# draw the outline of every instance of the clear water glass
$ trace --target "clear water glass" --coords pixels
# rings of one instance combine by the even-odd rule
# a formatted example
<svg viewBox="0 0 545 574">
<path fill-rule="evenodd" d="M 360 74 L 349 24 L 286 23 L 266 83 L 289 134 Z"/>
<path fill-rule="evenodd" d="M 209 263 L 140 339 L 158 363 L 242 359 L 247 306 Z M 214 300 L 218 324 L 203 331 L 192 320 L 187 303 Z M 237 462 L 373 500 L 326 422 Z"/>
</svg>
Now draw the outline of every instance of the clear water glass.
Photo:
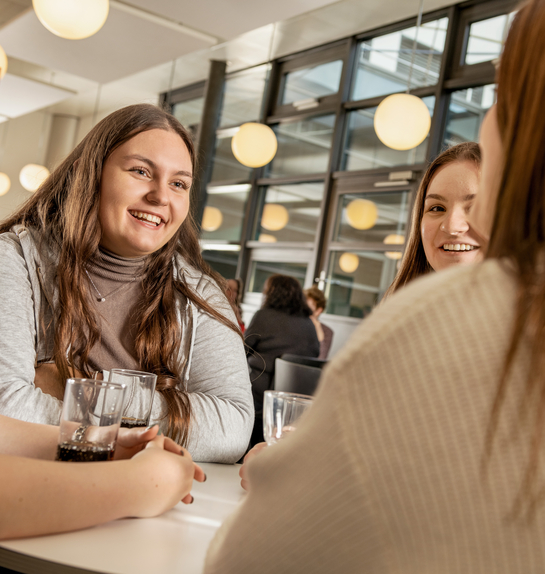
<svg viewBox="0 0 545 574">
<path fill-rule="evenodd" d="M 266 441 L 269 446 L 276 443 L 296 428 L 299 419 L 305 411 L 309 409 L 313 402 L 313 397 L 300 394 L 277 391 L 265 391 L 264 396 L 263 418 L 264 436 Z"/>
</svg>

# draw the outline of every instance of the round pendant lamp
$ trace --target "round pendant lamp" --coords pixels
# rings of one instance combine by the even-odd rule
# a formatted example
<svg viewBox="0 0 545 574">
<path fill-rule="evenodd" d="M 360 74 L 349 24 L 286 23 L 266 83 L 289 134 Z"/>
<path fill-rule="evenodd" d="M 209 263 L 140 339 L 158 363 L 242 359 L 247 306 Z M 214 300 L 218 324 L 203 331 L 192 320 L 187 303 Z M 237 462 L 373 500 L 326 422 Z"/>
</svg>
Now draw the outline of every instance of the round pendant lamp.
<svg viewBox="0 0 545 574">
<path fill-rule="evenodd" d="M 260 242 L 267 243 L 275 243 L 277 242 L 277 238 L 275 236 L 268 234 L 261 233 L 258 238 L 259 243 Z"/>
<path fill-rule="evenodd" d="M 396 150 L 408 150 L 416 147 L 426 139 L 431 126 L 431 116 L 425 103 L 415 95 L 405 94 L 394 94 L 384 99 L 377 108 L 374 118 L 374 126 L 377 136 L 384 145 Z"/>
<path fill-rule="evenodd" d="M 346 206 L 346 217 L 350 226 L 359 230 L 366 230 L 372 228 L 375 224 L 378 218 L 378 210 L 375 203 L 366 199 L 354 199 Z"/>
<path fill-rule="evenodd" d="M 36 164 L 28 164 L 21 169 L 19 176 L 20 182 L 24 189 L 30 192 L 34 192 L 38 190 L 41 185 L 47 178 L 50 174 L 49 170 L 44 166 Z"/>
<path fill-rule="evenodd" d="M 0 45 L 0 79 L 4 77 L 4 76 L 7 71 L 8 65 L 8 61 L 7 56 L 3 48 Z"/>
<path fill-rule="evenodd" d="M 274 132 L 270 127 L 259 123 L 251 122 L 243 124 L 233 137 L 231 143 L 231 149 L 236 159 L 242 164 L 248 167 L 254 168 L 261 167 L 269 163 L 274 157 L 276 153 L 278 145 L 276 136 Z"/>
<path fill-rule="evenodd" d="M 202 222 L 201 226 L 203 230 L 209 232 L 213 232 L 217 230 L 221 227 L 223 220 L 223 216 L 221 211 L 217 207 L 206 206 L 204 209 Z"/>
<path fill-rule="evenodd" d="M 2 196 L 6 194 L 9 190 L 11 186 L 11 182 L 10 179 L 6 173 L 0 172 L 0 196 Z"/>
<path fill-rule="evenodd" d="M 390 234 L 382 241 L 386 245 L 403 245 L 405 241 L 405 236 L 398 234 Z M 385 256 L 390 259 L 394 260 L 398 260 L 402 258 L 402 252 L 398 251 L 394 251 L 392 252 L 385 252 Z"/>
<path fill-rule="evenodd" d="M 340 256 L 339 261 L 339 265 L 342 271 L 346 273 L 352 273 L 356 271 L 359 265 L 359 257 L 353 253 L 345 252 Z"/>
<path fill-rule="evenodd" d="M 109 0 L 33 0 L 33 6 L 36 14 L 41 23 L 52 33 L 66 39 L 74 40 L 87 38 L 99 31 L 106 21 L 109 11 Z"/>
<path fill-rule="evenodd" d="M 283 229 L 287 224 L 289 220 L 289 214 L 287 210 L 283 205 L 271 203 L 264 206 L 261 221 L 261 227 L 269 231 L 277 231 Z"/>
</svg>

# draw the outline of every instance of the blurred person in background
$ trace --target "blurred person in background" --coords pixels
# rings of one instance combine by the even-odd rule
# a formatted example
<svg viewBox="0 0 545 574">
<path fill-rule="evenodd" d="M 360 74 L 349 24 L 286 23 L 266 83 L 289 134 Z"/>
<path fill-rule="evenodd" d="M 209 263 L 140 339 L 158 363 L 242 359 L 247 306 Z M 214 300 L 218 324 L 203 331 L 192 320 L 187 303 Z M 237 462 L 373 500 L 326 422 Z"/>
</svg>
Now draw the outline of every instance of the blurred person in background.
<svg viewBox="0 0 545 574">
<path fill-rule="evenodd" d="M 320 343 L 320 353 L 318 358 L 326 360 L 332 343 L 334 333 L 332 329 L 319 321 L 319 317 L 324 311 L 326 307 L 327 301 L 323 292 L 314 285 L 310 288 L 305 290 L 304 293 L 308 305 L 312 312 L 311 319 L 314 325 L 318 339 Z"/>
<path fill-rule="evenodd" d="M 311 317 L 312 312 L 305 299 L 302 288 L 298 280 L 290 276 L 275 274 L 267 279 L 263 288 L 264 300 L 262 308 L 255 313 L 245 333 L 246 348 L 256 415 L 251 441 L 251 446 L 263 441 L 263 428 L 262 415 L 264 391 L 272 389 L 274 380 L 275 360 L 285 354 L 292 354 L 310 357 L 317 357 L 321 349 Z"/>
</svg>

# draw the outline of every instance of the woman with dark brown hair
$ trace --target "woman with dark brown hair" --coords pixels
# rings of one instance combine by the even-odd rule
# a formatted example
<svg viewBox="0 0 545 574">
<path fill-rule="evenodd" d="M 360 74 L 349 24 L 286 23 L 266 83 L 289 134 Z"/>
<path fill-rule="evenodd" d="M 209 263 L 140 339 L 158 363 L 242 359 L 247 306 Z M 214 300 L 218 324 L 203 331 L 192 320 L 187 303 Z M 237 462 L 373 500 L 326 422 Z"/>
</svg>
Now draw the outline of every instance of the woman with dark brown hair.
<svg viewBox="0 0 545 574">
<path fill-rule="evenodd" d="M 487 258 L 477 265 L 458 266 L 411 283 L 373 312 L 326 369 L 312 408 L 293 434 L 253 458 L 247 466 L 248 497 L 213 541 L 204 573 L 305 572 L 354 574 L 362 572 L 414 573 L 539 574 L 545 572 L 545 461 L 545 112 L 545 0 L 531 0 L 522 5 L 512 23 L 500 64 L 497 103 L 488 113 L 481 128 L 482 172 L 480 187 L 471 220 Z"/>
<path fill-rule="evenodd" d="M 2 294 L 0 330 L 0 405 L 2 414 L 39 423 L 58 424 L 65 379 L 74 375 L 92 376 L 115 367 L 155 372 L 158 379 L 151 419 L 160 423 L 163 431 L 186 447 L 198 461 L 236 462 L 247 445 L 253 419 L 253 408 L 242 340 L 233 312 L 223 292 L 224 281 L 207 266 L 201 257 L 195 226 L 189 209 L 195 154 L 189 134 L 173 116 L 154 106 L 143 104 L 120 109 L 97 124 L 32 197 L 19 210 L 0 225 L 0 290 Z M 126 416 L 140 399 L 137 392 L 131 399 Z"/>
<path fill-rule="evenodd" d="M 454 265 L 469 263 L 481 260 L 483 255 L 476 237 L 468 222 L 468 214 L 478 189 L 478 185 L 481 156 L 478 144 L 474 142 L 466 142 L 451 147 L 441 153 L 428 167 L 421 181 L 415 200 L 411 220 L 411 225 L 406 249 L 398 273 L 384 296 L 390 295 L 414 279 L 431 271 L 438 271 Z"/>
</svg>

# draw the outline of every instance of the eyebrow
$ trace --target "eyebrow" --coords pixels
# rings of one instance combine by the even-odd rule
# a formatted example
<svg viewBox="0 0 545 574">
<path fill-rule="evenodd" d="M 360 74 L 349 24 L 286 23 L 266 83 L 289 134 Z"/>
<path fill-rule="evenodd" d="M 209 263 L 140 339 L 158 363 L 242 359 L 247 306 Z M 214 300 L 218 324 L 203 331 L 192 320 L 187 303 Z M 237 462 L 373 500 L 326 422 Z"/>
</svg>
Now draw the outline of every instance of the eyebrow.
<svg viewBox="0 0 545 574">
<path fill-rule="evenodd" d="M 129 155 L 123 157 L 124 160 L 137 160 L 147 164 L 153 169 L 157 170 L 158 168 L 157 164 L 148 158 L 141 156 L 137 154 Z M 177 175 L 184 176 L 192 178 L 192 173 L 188 172 L 184 170 L 180 170 L 173 175 Z"/>
<path fill-rule="evenodd" d="M 445 197 L 438 194 L 430 194 L 425 197 L 425 202 L 429 199 L 433 199 L 441 201 L 447 201 Z M 469 201 L 474 199 L 476 195 L 477 194 L 467 194 L 463 199 L 463 201 Z"/>
</svg>

